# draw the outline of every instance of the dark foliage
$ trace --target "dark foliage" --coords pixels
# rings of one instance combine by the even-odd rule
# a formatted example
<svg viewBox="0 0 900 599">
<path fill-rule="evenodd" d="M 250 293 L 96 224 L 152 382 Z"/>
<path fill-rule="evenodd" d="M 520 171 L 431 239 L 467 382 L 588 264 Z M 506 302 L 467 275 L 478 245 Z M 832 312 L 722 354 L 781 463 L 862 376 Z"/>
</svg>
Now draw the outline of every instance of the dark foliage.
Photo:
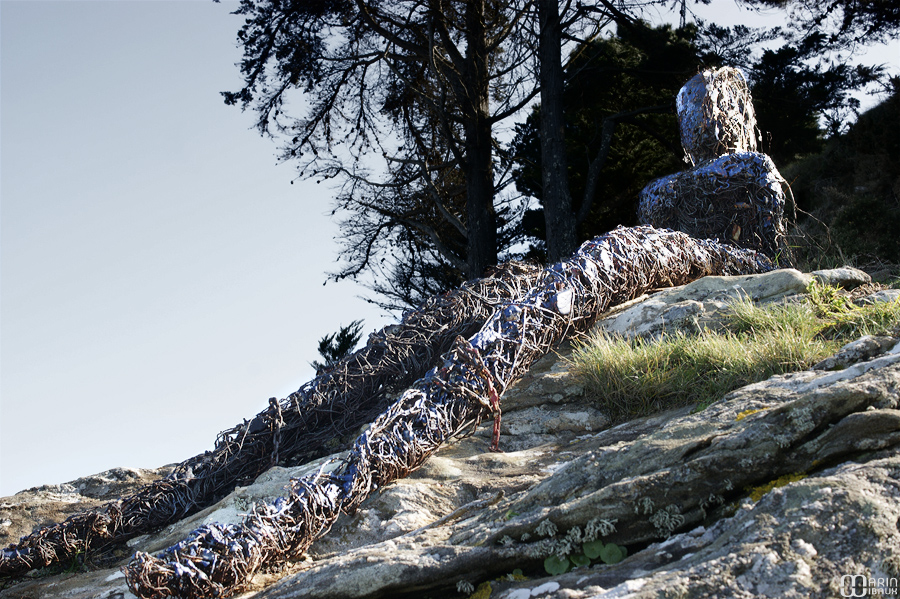
<svg viewBox="0 0 900 599">
<path fill-rule="evenodd" d="M 335 278 L 374 275 L 376 291 L 387 292 L 387 307 L 409 306 L 436 291 L 483 274 L 510 242 L 506 223 L 514 217 L 499 192 L 508 181 L 495 167 L 495 126 L 529 102 L 536 92 L 529 45 L 519 38 L 529 31 L 517 25 L 530 4 L 494 0 L 405 2 L 308 2 L 297 0 L 243 0 L 237 12 L 247 18 L 237 37 L 245 52 L 240 68 L 245 81 L 242 90 L 224 93 L 226 102 L 257 111 L 259 131 L 284 136 L 283 159 L 299 162 L 300 175 L 337 184 L 334 213 L 340 219 L 342 250 Z"/>
<path fill-rule="evenodd" d="M 355 348 L 362 336 L 363 320 L 355 320 L 346 326 L 341 326 L 337 332 L 324 336 L 319 340 L 318 351 L 324 362 L 314 361 L 310 364 L 316 369 L 317 375 L 321 374 L 334 364 L 350 354 Z"/>
<path fill-rule="evenodd" d="M 846 257 L 856 256 L 859 263 L 876 262 L 900 263 L 900 150 L 900 79 L 894 78 L 892 94 L 882 103 L 862 114 L 846 133 L 830 139 L 822 153 L 807 157 L 786 169 L 785 174 L 790 180 L 799 206 L 814 216 L 804 223 L 804 228 L 818 238 L 827 251 L 838 249 Z"/>
<path fill-rule="evenodd" d="M 801 38 L 817 34 L 825 34 L 831 46 L 851 47 L 860 43 L 868 44 L 885 41 L 896 37 L 900 26 L 900 4 L 893 0 L 741 0 L 748 6 L 761 8 L 768 7 L 782 8 L 790 12 L 792 28 L 796 30 L 795 37 Z"/>
<path fill-rule="evenodd" d="M 651 28 L 639 26 L 620 27 L 617 37 L 597 40 L 581 46 L 569 64 L 564 94 L 566 109 L 566 137 L 569 183 L 579 222 L 578 235 L 580 241 L 619 225 L 635 225 L 637 194 L 651 179 L 683 168 L 673 99 L 679 88 L 695 71 L 698 58 L 690 41 L 694 33 L 692 28 L 674 30 L 669 26 Z M 539 137 L 540 106 L 518 128 L 512 148 L 517 189 L 542 201 L 541 160 Z M 542 241 L 544 237 L 542 209 L 527 212 L 522 226 L 527 234 Z M 536 245 L 539 252 L 542 244 L 539 240 Z"/>
<path fill-rule="evenodd" d="M 725 65 L 743 68 L 749 76 L 759 129 L 762 135 L 762 150 L 772 156 L 776 163 L 785 164 L 799 157 L 820 151 L 827 135 L 838 134 L 859 107 L 859 101 L 850 94 L 883 77 L 883 68 L 874 66 L 851 65 L 822 58 L 833 48 L 824 33 L 817 32 L 795 42 L 789 42 L 776 49 L 763 49 L 760 55 L 754 58 L 752 51 L 754 47 L 779 38 L 784 32 L 780 28 L 764 31 L 745 27 L 723 28 L 712 24 L 701 28 L 696 42 L 706 65 L 721 66 Z"/>
<path fill-rule="evenodd" d="M 633 224 L 636 192 L 654 176 L 680 169 L 672 108 L 674 92 L 699 66 L 741 66 L 751 78 L 763 140 L 762 148 L 781 163 L 821 149 L 824 138 L 842 130 L 858 108 L 850 93 L 881 75 L 875 67 L 849 67 L 832 53 L 897 36 L 900 9 L 887 0 L 745 0 L 748 6 L 783 8 L 790 17 L 791 29 L 758 30 L 702 24 L 694 39 L 689 28 L 650 30 L 634 18 L 646 7 L 660 1 L 563 3 L 498 0 L 399 2 L 356 0 L 242 0 L 237 12 L 247 18 L 237 37 L 244 50 L 242 90 L 224 93 L 226 102 L 257 111 L 259 131 L 285 137 L 284 159 L 298 162 L 301 176 L 338 183 L 334 213 L 342 225 L 340 261 L 334 277 L 363 277 L 378 294 L 375 303 L 391 309 L 417 305 L 424 298 L 481 274 L 526 233 L 533 236 L 540 256 L 548 218 L 557 244 L 554 258 L 572 245 L 566 231 L 574 220 L 579 241 L 618 224 Z M 545 64 L 557 44 L 579 46 L 566 72 L 564 108 L 542 96 L 548 114 L 567 114 L 560 135 L 541 134 L 539 110 L 519 127 L 514 162 L 501 157 L 495 128 L 539 94 L 537 73 L 547 88 Z M 518 189 L 542 202 L 540 209 L 522 215 L 522 206 L 502 192 L 510 181 L 506 168 L 515 164 Z M 596 33 L 615 22 L 619 37 L 602 41 Z M 568 194 L 557 173 L 568 172 Z M 786 43 L 763 50 L 761 44 L 780 40 Z M 565 152 L 554 141 L 565 136 Z M 552 157 L 543 163 L 540 151 Z"/>
</svg>

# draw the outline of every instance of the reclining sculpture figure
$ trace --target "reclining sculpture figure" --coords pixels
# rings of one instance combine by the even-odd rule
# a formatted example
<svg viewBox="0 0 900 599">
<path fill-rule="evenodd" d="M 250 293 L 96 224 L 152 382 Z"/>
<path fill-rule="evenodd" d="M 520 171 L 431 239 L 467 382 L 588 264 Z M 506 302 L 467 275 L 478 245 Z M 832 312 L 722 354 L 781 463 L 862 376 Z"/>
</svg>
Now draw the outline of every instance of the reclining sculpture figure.
<svg viewBox="0 0 900 599">
<path fill-rule="evenodd" d="M 700 240 L 683 233 L 643 226 L 618 229 L 585 243 L 572 258 L 544 269 L 516 264 L 503 265 L 494 276 L 468 283 L 459 290 L 433 299 L 403 317 L 402 323 L 371 336 L 367 345 L 284 400 L 271 399 L 269 409 L 219 436 L 214 450 L 181 463 L 172 474 L 120 500 L 39 531 L 4 550 L 0 556 L 0 574 L 13 574 L 59 561 L 78 552 L 121 541 L 179 519 L 210 504 L 240 484 L 246 484 L 272 465 L 319 457 L 322 441 L 354 430 L 380 413 L 366 432 L 357 439 L 349 456 L 335 468 L 293 481 L 289 495 L 255 507 L 241 525 L 208 525 L 194 531 L 189 538 L 155 556 L 138 553 L 126 570 L 127 583 L 139 597 L 222 596 L 238 591 L 261 566 L 296 557 L 328 529 L 340 513 L 353 510 L 374 490 L 416 469 L 445 441 L 493 415 L 495 450 L 499 432 L 500 396 L 537 359 L 572 332 L 586 330 L 603 311 L 654 288 L 684 284 L 705 275 L 759 272 L 771 268 L 770 259 L 756 251 L 734 247 L 734 236 Z M 783 205 L 773 188 L 772 201 L 759 211 L 769 210 L 774 227 L 763 226 L 764 219 L 747 223 L 748 242 L 774 257 L 771 249 L 778 247 Z M 756 134 L 752 117 L 742 125 L 750 138 Z M 390 394 L 408 387 L 398 400 L 388 407 Z M 714 77 L 705 94 L 712 96 L 718 89 Z M 680 196 L 664 205 L 678 207 Z"/>
<path fill-rule="evenodd" d="M 572 331 L 585 331 L 605 309 L 655 288 L 683 284 L 708 274 L 742 274 L 767 270 L 771 263 L 760 254 L 709 240 L 696 240 L 682 233 L 645 227 L 620 228 L 584 244 L 571 259 L 546 268 L 534 288 L 522 298 L 498 308 L 476 334 L 468 339 L 457 337 L 454 347 L 441 357 L 441 362 L 410 388 L 358 438 L 349 456 L 333 471 L 316 473 L 293 481 L 288 497 L 257 505 L 240 525 L 208 525 L 195 530 L 187 539 L 154 556 L 138 553 L 126 570 L 127 583 L 139 597 L 161 597 L 169 595 L 188 597 L 217 596 L 239 590 L 260 567 L 296 557 L 330 528 L 341 512 L 351 512 L 373 491 L 419 467 L 442 443 L 491 415 L 495 417 L 494 442 L 496 446 L 500 411 L 499 398 L 508 385 Z"/>
</svg>

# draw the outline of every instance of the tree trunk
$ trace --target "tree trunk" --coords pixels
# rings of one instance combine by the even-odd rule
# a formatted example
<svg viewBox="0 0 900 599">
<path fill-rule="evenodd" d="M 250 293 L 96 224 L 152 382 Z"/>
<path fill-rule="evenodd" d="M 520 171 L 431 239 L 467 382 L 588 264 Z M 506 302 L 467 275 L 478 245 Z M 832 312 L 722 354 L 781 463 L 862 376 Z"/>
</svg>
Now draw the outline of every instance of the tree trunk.
<svg viewBox="0 0 900 599">
<path fill-rule="evenodd" d="M 492 161 L 492 128 L 490 120 L 489 93 L 489 59 L 486 46 L 485 13 L 485 0 L 475 0 L 466 5 L 466 80 L 462 82 L 467 96 L 462 99 L 465 124 L 465 143 L 466 155 L 464 167 L 466 176 L 467 200 L 467 258 L 469 270 L 468 278 L 482 277 L 487 268 L 496 264 L 498 259 L 496 215 L 493 204 L 494 187 Z"/>
<path fill-rule="evenodd" d="M 558 0 L 537 0 L 540 30 L 539 45 L 541 97 L 541 118 L 540 129 L 543 199 L 546 228 L 546 236 L 549 262 L 556 262 L 567 258 L 577 249 L 576 222 L 567 180 L 567 164 L 565 152 L 565 136 L 563 100 L 564 75 L 561 62 L 561 30 Z"/>
</svg>

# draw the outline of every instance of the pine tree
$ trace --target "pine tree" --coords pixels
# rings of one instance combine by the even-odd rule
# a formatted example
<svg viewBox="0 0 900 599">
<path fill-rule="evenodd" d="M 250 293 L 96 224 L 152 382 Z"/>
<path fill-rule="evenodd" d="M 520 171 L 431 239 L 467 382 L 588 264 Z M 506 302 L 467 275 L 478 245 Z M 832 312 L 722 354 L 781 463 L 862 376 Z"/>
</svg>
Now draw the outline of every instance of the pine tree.
<svg viewBox="0 0 900 599">
<path fill-rule="evenodd" d="M 341 326 L 337 332 L 324 336 L 319 340 L 318 351 L 324 362 L 314 361 L 309 364 L 316 369 L 317 375 L 321 374 L 343 358 L 353 352 L 362 337 L 363 320 L 355 320 L 346 326 Z"/>
</svg>

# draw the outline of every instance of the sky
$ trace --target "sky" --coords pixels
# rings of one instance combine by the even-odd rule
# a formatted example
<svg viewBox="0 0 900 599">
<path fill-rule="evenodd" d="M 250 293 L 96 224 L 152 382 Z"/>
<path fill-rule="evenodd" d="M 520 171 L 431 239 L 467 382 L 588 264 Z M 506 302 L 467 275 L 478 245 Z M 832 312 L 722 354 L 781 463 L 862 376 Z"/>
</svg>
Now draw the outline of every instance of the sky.
<svg viewBox="0 0 900 599">
<path fill-rule="evenodd" d="M 394 321 L 358 297 L 368 290 L 352 283 L 322 285 L 338 251 L 327 188 L 295 179 L 294 165 L 276 163 L 277 144 L 253 130 L 253 114 L 224 104 L 219 92 L 240 88 L 235 35 L 242 18 L 228 14 L 236 6 L 208 1 L 20 2 L 1 1 L 2 51 L 0 210 L 0 295 L 0 497 L 35 485 L 60 483 L 115 467 L 154 467 L 180 461 L 212 448 L 217 434 L 266 408 L 268 397 L 285 397 L 312 377 L 318 339 L 355 319 L 364 319 L 366 334 Z"/>
<path fill-rule="evenodd" d="M 330 188 L 295 179 L 294 165 L 277 163 L 277 143 L 253 131 L 253 115 L 225 105 L 218 92 L 240 88 L 236 33 L 243 19 L 229 14 L 237 3 L 205 0 L 0 1 L 0 497 L 37 485 L 61 483 L 116 467 L 155 467 L 180 461 L 212 448 L 217 434 L 266 409 L 268 397 L 285 397 L 312 377 L 318 339 L 355 319 L 364 319 L 366 334 L 395 320 L 361 298 L 368 290 L 349 281 L 324 284 L 338 254 L 337 227 L 330 219 Z M 900 48 L 895 43 L 879 60 L 900 64 Z M 743 23 L 755 17 L 744 12 L 733 18 Z"/>
</svg>

